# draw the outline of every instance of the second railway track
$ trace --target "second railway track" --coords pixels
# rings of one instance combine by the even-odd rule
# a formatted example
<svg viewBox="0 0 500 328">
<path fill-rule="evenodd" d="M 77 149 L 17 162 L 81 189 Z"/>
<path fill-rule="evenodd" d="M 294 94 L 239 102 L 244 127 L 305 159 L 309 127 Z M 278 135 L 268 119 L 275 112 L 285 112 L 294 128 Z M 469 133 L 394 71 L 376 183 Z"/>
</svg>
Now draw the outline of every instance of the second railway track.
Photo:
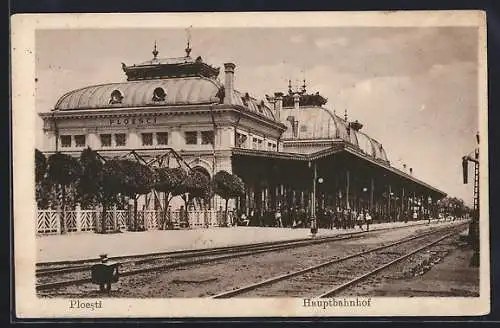
<svg viewBox="0 0 500 328">
<path fill-rule="evenodd" d="M 363 280 L 378 273 L 383 270 L 456 234 L 464 229 L 465 225 L 461 224 L 450 228 L 444 228 L 394 242 L 390 244 L 381 246 L 343 257 L 331 260 L 300 270 L 281 275 L 242 287 L 220 293 L 212 297 L 216 299 L 238 297 L 330 297 Z"/>
</svg>

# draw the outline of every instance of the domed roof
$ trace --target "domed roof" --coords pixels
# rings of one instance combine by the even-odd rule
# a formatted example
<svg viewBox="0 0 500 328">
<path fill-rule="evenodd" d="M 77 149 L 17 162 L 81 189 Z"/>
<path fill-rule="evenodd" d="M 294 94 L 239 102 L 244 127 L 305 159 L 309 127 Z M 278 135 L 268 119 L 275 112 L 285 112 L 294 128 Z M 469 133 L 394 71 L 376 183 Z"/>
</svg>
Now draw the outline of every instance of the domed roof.
<svg viewBox="0 0 500 328">
<path fill-rule="evenodd" d="M 69 92 L 62 96 L 55 105 L 54 109 L 63 111 L 93 109 L 114 108 L 125 108 L 159 106 L 180 105 L 211 104 L 209 103 L 220 104 L 223 87 L 219 81 L 201 77 L 187 77 L 183 78 L 155 79 L 122 82 L 89 86 Z M 234 104 L 240 106 L 249 111 L 265 117 L 271 120 L 275 119 L 269 103 L 253 98 L 234 90 L 232 99 Z"/>
<path fill-rule="evenodd" d="M 221 86 L 215 81 L 210 79 L 199 77 L 190 77 L 188 78 L 164 79 L 133 81 L 118 83 L 113 83 L 89 86 L 69 92 L 61 97 L 55 106 L 55 110 L 73 110 L 102 108 L 125 107 L 137 107 L 161 105 L 197 104 L 218 102 L 216 96 Z M 155 90 L 160 96 L 155 97 Z"/>
<path fill-rule="evenodd" d="M 173 58 L 158 58 L 158 49 L 155 41 L 152 59 L 137 65 L 128 66 L 122 62 L 122 69 L 128 78 L 126 82 L 95 85 L 89 86 L 69 92 L 62 96 L 55 105 L 54 110 L 68 111 L 73 110 L 144 107 L 159 106 L 213 104 L 222 104 L 226 92 L 223 85 L 217 78 L 220 69 L 207 64 L 199 55 L 196 59 L 190 57 L 191 49 L 188 41 L 186 52 L 186 56 Z M 252 98 L 247 93 L 243 95 L 236 90 L 232 90 L 232 104 L 242 106 L 244 109 L 271 120 L 276 121 L 270 105 L 267 101 Z"/>
<path fill-rule="evenodd" d="M 301 107 L 299 109 L 291 108 L 283 108 L 280 115 L 282 123 L 287 126 L 287 130 L 283 134 L 281 138 L 291 140 L 308 140 L 341 139 L 353 145 L 366 154 L 380 160 L 388 161 L 386 153 L 382 145 L 377 141 L 366 134 L 349 127 L 349 122 L 341 118 L 323 107 L 316 106 L 307 108 Z M 296 122 L 295 132 L 292 125 L 292 121 Z"/>
</svg>

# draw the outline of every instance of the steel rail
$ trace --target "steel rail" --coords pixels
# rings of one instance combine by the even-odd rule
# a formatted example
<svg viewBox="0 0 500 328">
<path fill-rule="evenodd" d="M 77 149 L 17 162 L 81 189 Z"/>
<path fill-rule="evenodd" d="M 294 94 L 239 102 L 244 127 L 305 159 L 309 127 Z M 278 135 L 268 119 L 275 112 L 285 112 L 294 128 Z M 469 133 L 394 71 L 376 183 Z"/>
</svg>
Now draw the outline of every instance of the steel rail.
<svg viewBox="0 0 500 328">
<path fill-rule="evenodd" d="M 235 251 L 234 253 L 220 256 L 204 258 L 195 258 L 201 256 L 209 256 L 214 254 L 196 254 L 192 256 L 194 259 L 186 261 L 183 261 L 148 267 L 137 269 L 133 269 L 128 271 L 120 272 L 120 276 L 127 276 L 156 271 L 160 271 L 177 268 L 229 259 L 246 256 L 256 255 L 262 253 L 282 250 L 297 247 L 304 247 L 324 243 L 340 241 L 357 237 L 361 237 L 360 233 L 356 232 L 351 234 L 345 234 L 340 236 L 326 237 L 322 239 L 310 240 L 306 240 L 302 242 L 289 243 L 269 246 L 260 248 L 252 247 L 246 249 L 244 248 L 240 251 Z M 39 284 L 35 286 L 37 291 L 53 289 L 88 283 L 92 282 L 90 278 L 80 278 Z M 43 275 L 57 274 L 62 273 L 61 270 L 53 273 L 47 272 Z M 78 269 L 79 272 L 85 270 L 81 269 Z M 163 257 L 158 259 L 167 259 Z M 90 270 L 90 265 L 87 269 Z M 72 269 L 71 267 L 66 270 Z"/>
<path fill-rule="evenodd" d="M 449 238 L 456 234 L 456 231 L 444 236 L 415 250 L 398 258 L 376 268 L 367 273 L 355 278 L 324 293 L 316 298 L 323 298 L 332 296 L 337 293 L 353 285 L 362 281 L 367 278 L 376 274 L 385 269 L 406 259 L 413 255 L 422 251 L 440 242 L 445 239 Z"/>
<path fill-rule="evenodd" d="M 285 241 L 233 246 L 214 249 L 203 250 L 203 252 L 196 252 L 188 251 L 182 254 L 183 251 L 175 251 L 169 253 L 180 255 L 180 257 L 188 257 L 187 253 L 193 253 L 188 256 L 194 259 L 189 260 L 141 268 L 120 272 L 120 276 L 128 276 L 156 271 L 161 271 L 194 265 L 247 256 L 256 255 L 262 253 L 282 250 L 297 247 L 305 247 L 324 243 L 340 241 L 364 236 L 367 231 L 359 231 L 335 236 L 323 237 L 320 239 L 301 239 L 294 241 Z M 35 286 L 38 291 L 53 289 L 82 284 L 91 283 L 91 278 L 79 278 L 39 284 Z M 46 271 L 39 276 L 55 275 L 63 273 L 67 273 L 89 271 L 91 267 L 90 265 L 83 268 L 65 268 L 53 269 L 53 271 Z M 235 253 L 219 256 L 204 258 L 201 256 L 209 256 L 227 252 L 231 251 Z M 401 227 L 391 227 L 368 231 L 373 232 L 396 229 Z M 148 262 L 157 260 L 168 259 L 168 255 L 155 258 L 147 259 Z M 130 260 L 120 264 L 124 264 L 133 262 L 146 263 L 144 259 Z M 430 234 L 428 232 L 423 235 Z"/>
<path fill-rule="evenodd" d="M 272 241 L 241 245 L 224 246 L 209 248 L 181 250 L 143 254 L 108 257 L 110 261 L 117 261 L 123 264 L 134 262 L 139 262 L 143 259 L 152 261 L 166 257 L 175 258 L 191 257 L 195 256 L 222 253 L 229 251 L 233 251 L 244 248 L 255 247 L 259 247 L 292 243 L 307 242 L 311 242 L 312 238 L 299 238 L 295 239 L 280 241 Z M 92 264 L 100 263 L 98 259 L 82 259 L 84 260 L 49 262 L 37 263 L 37 266 L 43 266 L 36 269 L 36 277 L 59 273 L 63 273 L 80 272 L 85 270 L 89 270 Z M 374 232 L 392 230 L 411 227 L 409 226 L 400 226 L 396 227 L 391 227 L 376 229 L 368 231 L 359 231 L 331 236 L 319 237 L 314 240 L 330 240 L 345 236 L 354 237 L 358 235 Z M 423 225 L 428 226 L 428 223 L 419 223 L 410 226 L 421 226 Z"/>
<path fill-rule="evenodd" d="M 305 246 L 353 238 L 357 237 L 361 237 L 362 232 L 355 232 L 345 234 L 314 239 L 287 240 L 285 241 L 271 242 L 231 246 L 227 247 L 202 250 L 189 250 L 181 253 L 178 251 L 166 253 L 162 255 L 155 255 L 147 254 L 138 256 L 134 256 L 124 261 L 119 261 L 121 265 L 131 263 L 142 264 L 164 259 L 177 259 L 190 258 L 215 255 L 223 253 L 247 251 L 253 249 L 264 250 L 266 249 L 273 250 L 298 246 Z M 70 267 L 48 268 L 41 268 L 37 270 L 35 275 L 38 277 L 67 273 L 80 272 L 90 270 L 91 264 L 86 265 L 79 265 Z M 115 260 L 114 258 L 110 258 L 111 260 Z"/>
<path fill-rule="evenodd" d="M 455 229 L 460 226 L 464 225 L 464 223 L 452 227 L 448 227 L 424 233 L 420 235 L 407 238 L 394 242 L 390 244 L 381 246 L 371 249 L 328 261 L 300 270 L 277 276 L 255 283 L 247 285 L 243 287 L 220 293 L 211 297 L 214 299 L 229 298 L 238 295 L 240 295 L 258 288 L 297 276 L 328 266 L 344 262 L 348 260 L 381 250 L 402 244 L 410 242 L 414 240 L 445 231 L 449 229 Z"/>
</svg>

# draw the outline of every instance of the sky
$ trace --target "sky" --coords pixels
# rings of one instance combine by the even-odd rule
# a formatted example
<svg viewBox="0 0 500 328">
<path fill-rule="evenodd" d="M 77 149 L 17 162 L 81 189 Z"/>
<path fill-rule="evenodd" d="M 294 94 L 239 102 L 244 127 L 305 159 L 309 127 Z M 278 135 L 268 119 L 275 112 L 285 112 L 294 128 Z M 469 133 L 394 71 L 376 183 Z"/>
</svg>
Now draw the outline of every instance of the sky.
<svg viewBox="0 0 500 328">
<path fill-rule="evenodd" d="M 192 57 L 201 56 L 205 62 L 222 69 L 219 79 L 223 80 L 223 63 L 235 62 L 235 88 L 259 99 L 279 91 L 286 92 L 289 78 L 295 88 L 305 77 L 308 92 L 319 92 L 328 99 L 326 107 L 342 116 L 347 109 L 349 120 L 358 120 L 364 124 L 363 131 L 382 143 L 393 166 L 400 168 L 405 164 L 413 169 L 415 176 L 453 196 L 461 198 L 468 204 L 472 205 L 472 182 L 465 186 L 462 181 L 461 157 L 472 152 L 476 146 L 475 135 L 478 130 L 478 30 L 473 27 L 358 27 L 286 28 L 190 28 Z M 62 95 L 71 90 L 94 84 L 125 81 L 126 77 L 121 68 L 122 62 L 128 65 L 141 63 L 152 58 L 152 48 L 156 39 L 160 57 L 179 57 L 185 54 L 187 34 L 185 29 L 126 29 L 90 30 L 36 30 L 36 110 L 41 113 L 51 110 Z M 37 146 L 42 144 L 42 120 L 37 118 Z"/>
</svg>

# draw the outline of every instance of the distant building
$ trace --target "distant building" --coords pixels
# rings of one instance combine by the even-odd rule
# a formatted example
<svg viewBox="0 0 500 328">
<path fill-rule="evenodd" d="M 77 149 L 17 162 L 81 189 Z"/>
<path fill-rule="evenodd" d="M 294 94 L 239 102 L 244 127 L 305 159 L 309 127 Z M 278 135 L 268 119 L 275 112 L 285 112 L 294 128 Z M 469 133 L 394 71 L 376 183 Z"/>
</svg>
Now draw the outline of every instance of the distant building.
<svg viewBox="0 0 500 328">
<path fill-rule="evenodd" d="M 58 151 L 77 155 L 88 146 L 106 157 L 113 157 L 134 149 L 146 158 L 153 158 L 171 147 L 192 167 L 212 177 L 218 170 L 226 170 L 242 177 L 249 189 L 246 196 L 232 205 L 247 211 L 254 209 L 260 214 L 280 207 L 306 209 L 332 207 L 365 208 L 384 217 L 396 218 L 415 209 L 423 213 L 446 194 L 410 175 L 391 166 L 382 144 L 361 131 L 363 124 L 338 116 L 324 107 L 328 100 L 317 93 L 307 93 L 305 82 L 300 91 L 290 89 L 285 93 L 277 92 L 263 100 L 253 98 L 249 93 L 235 90 L 234 76 L 236 67 L 233 63 L 224 63 L 223 81 L 219 80 L 220 70 L 204 62 L 201 57 L 192 58 L 189 43 L 184 57 L 160 59 L 155 45 L 152 59 L 140 64 L 128 66 L 122 63 L 122 68 L 127 77 L 125 82 L 94 85 L 71 91 L 62 96 L 51 111 L 39 114 L 44 122 L 44 152 L 51 153 Z M 222 205 L 221 200 L 216 197 L 212 206 Z"/>
</svg>

